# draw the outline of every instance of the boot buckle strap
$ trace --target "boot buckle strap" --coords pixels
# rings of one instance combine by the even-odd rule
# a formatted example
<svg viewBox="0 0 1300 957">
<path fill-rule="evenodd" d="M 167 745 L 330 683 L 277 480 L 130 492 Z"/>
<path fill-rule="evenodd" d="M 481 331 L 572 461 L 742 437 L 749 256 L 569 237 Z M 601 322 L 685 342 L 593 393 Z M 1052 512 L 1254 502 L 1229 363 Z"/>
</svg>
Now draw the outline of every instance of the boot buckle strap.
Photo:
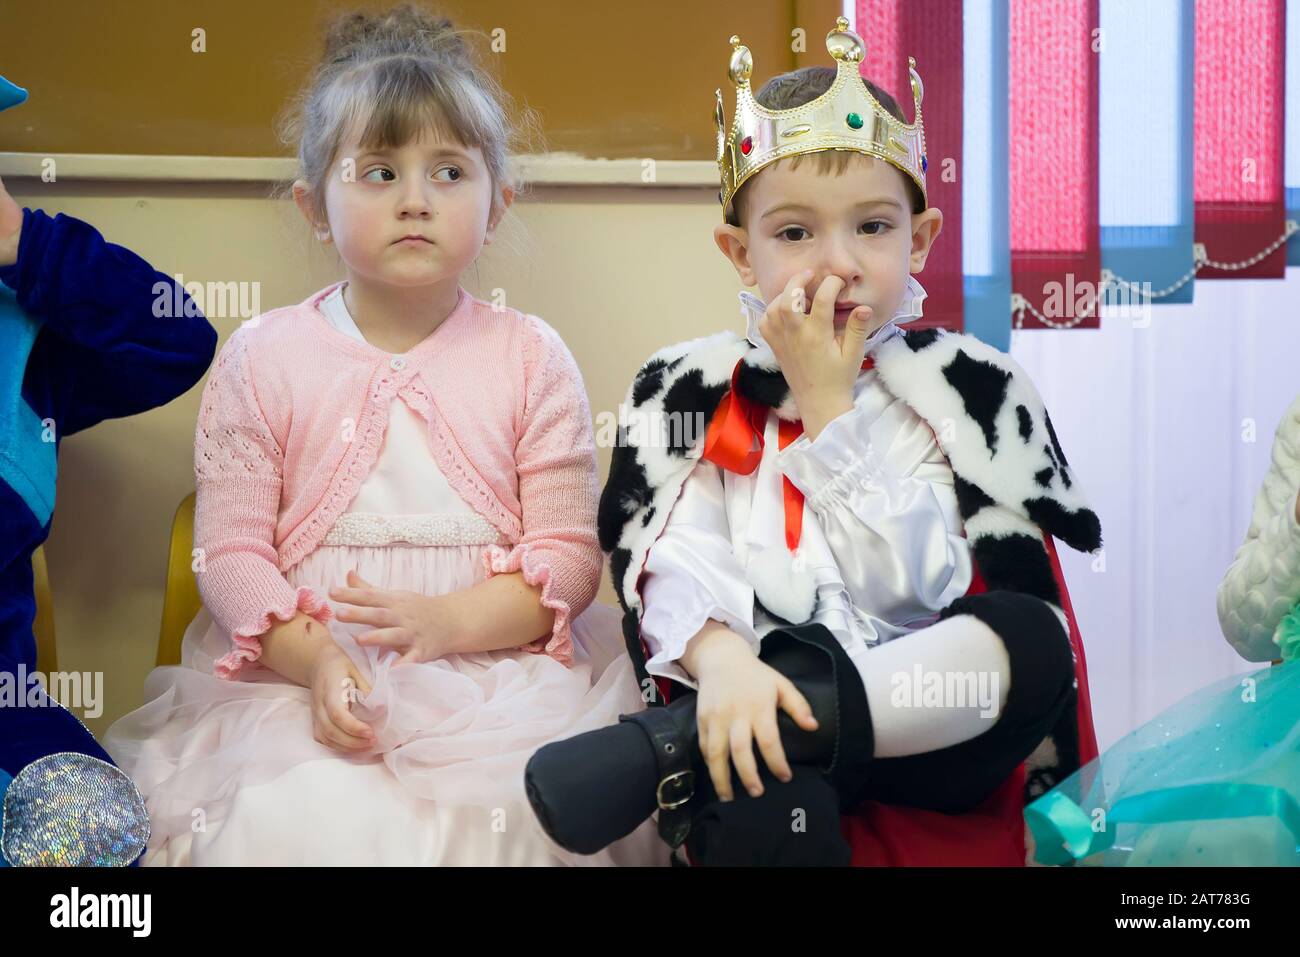
<svg viewBox="0 0 1300 957">
<path fill-rule="evenodd" d="M 648 735 L 655 752 L 659 782 L 655 792 L 659 811 L 658 831 L 668 846 L 676 848 L 686 839 L 691 827 L 691 811 L 688 806 L 694 795 L 694 773 L 691 767 L 690 731 L 679 727 L 668 707 L 658 705 L 634 714 L 620 716 L 620 720 L 631 720 L 641 725 Z"/>
<path fill-rule="evenodd" d="M 688 769 L 678 771 L 668 775 L 660 781 L 656 791 L 658 807 L 663 810 L 673 810 L 683 806 L 691 800 L 694 794 L 694 772 Z M 684 788 L 684 795 L 674 800 L 668 800 L 665 795 L 665 788 Z"/>
</svg>

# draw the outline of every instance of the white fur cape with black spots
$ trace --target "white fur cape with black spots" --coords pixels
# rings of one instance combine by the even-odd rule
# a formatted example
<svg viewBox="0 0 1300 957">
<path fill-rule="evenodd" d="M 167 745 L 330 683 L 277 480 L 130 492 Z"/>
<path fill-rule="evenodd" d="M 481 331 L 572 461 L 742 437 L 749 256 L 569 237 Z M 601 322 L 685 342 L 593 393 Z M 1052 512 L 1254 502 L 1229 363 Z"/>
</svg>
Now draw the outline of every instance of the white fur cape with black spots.
<svg viewBox="0 0 1300 957">
<path fill-rule="evenodd" d="M 1029 377 L 1010 356 L 969 335 L 929 329 L 894 334 L 871 351 L 882 386 L 905 402 L 930 425 L 953 470 L 957 500 L 975 562 L 989 590 L 1004 589 L 1030 594 L 1048 603 L 1066 628 L 1060 593 L 1042 535 L 1051 534 L 1079 551 L 1091 552 L 1101 547 L 1101 525 L 1069 468 L 1040 395 Z M 622 421 L 599 511 L 599 533 L 624 613 L 624 635 L 643 688 L 650 687 L 639 630 L 641 606 L 638 584 L 650 548 L 664 529 L 687 476 L 700 459 L 704 437 L 699 429 L 668 428 L 670 423 L 708 421 L 728 390 L 738 360 L 737 393 L 768 407 L 784 420 L 797 419 L 793 398 L 772 354 L 733 332 L 725 332 L 660 349 L 640 368 L 629 390 L 623 412 L 636 418 L 635 428 Z M 1026 800 L 1045 792 L 1079 767 L 1077 700 L 1026 762 Z M 762 607 L 780 607 L 781 596 L 772 594 Z M 751 582 L 760 598 L 760 583 Z"/>
</svg>

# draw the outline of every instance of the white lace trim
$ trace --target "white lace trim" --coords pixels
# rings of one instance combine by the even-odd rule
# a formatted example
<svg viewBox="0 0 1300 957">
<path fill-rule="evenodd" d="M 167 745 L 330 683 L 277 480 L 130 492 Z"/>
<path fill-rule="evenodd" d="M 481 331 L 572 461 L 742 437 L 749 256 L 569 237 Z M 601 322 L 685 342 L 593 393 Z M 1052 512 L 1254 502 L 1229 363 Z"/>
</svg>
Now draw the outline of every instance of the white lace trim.
<svg viewBox="0 0 1300 957">
<path fill-rule="evenodd" d="M 486 545 L 499 544 L 503 541 L 499 530 L 479 515 L 432 514 L 412 515 L 388 515 L 372 513 L 356 512 L 342 514 L 322 541 L 321 545 L 366 546 L 381 546 L 399 543 L 418 545 Z"/>
</svg>

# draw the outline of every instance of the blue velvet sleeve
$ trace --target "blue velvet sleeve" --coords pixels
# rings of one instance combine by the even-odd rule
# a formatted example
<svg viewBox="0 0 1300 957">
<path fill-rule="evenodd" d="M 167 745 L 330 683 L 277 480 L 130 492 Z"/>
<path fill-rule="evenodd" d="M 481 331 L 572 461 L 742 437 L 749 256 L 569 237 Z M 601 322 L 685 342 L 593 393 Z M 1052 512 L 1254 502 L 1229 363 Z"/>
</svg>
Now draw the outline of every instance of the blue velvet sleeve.
<svg viewBox="0 0 1300 957">
<path fill-rule="evenodd" d="M 28 363 L 25 387 L 42 415 L 52 415 L 62 437 L 107 419 L 132 415 L 169 402 L 196 384 L 213 360 L 218 334 L 187 294 L 175 290 L 176 283 L 130 250 L 106 241 L 92 225 L 61 213 L 51 217 L 40 210 L 25 209 L 17 262 L 0 270 L 0 280 L 14 290 L 20 307 L 42 324 Z"/>
</svg>

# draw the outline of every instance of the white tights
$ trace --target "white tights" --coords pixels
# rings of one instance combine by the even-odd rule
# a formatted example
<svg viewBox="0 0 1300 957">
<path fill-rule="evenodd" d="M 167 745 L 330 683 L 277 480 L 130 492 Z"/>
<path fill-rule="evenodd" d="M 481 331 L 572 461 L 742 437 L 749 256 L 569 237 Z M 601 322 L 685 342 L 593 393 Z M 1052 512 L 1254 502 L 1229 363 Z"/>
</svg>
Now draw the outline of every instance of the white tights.
<svg viewBox="0 0 1300 957">
<path fill-rule="evenodd" d="M 868 652 L 863 676 L 874 732 L 876 758 L 902 757 L 942 749 L 973 739 L 991 728 L 1004 709 L 1011 680 L 1010 660 L 1001 638 L 987 625 L 970 614 L 955 615 L 926 628 L 879 645 Z M 941 689 L 942 699 L 926 698 L 924 689 Z M 921 683 L 916 681 L 919 664 Z"/>
</svg>

